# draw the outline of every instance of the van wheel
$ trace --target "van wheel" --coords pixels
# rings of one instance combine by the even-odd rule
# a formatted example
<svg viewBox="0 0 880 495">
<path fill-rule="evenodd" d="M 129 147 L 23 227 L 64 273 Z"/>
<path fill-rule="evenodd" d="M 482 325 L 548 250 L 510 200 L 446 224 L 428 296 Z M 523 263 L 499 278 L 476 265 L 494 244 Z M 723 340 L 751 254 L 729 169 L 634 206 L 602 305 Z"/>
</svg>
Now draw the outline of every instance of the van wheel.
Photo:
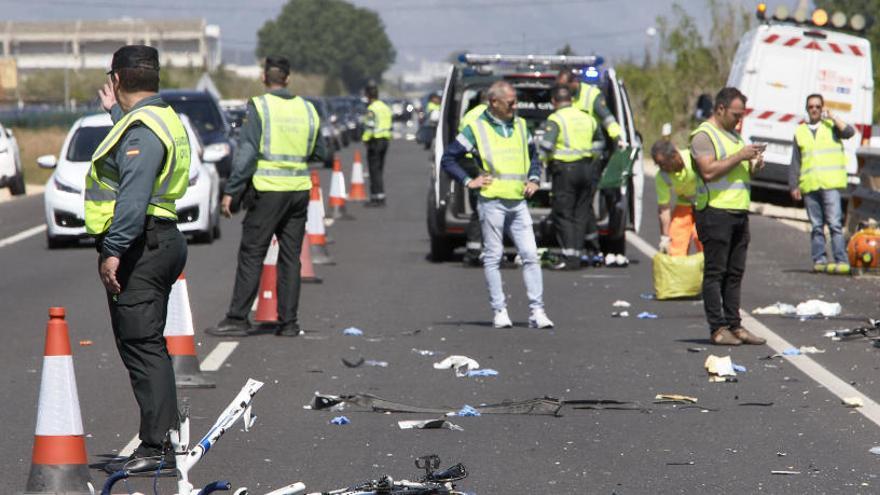
<svg viewBox="0 0 880 495">
<path fill-rule="evenodd" d="M 431 261 L 437 263 L 449 260 L 452 256 L 454 248 L 449 238 L 441 233 L 438 220 L 441 213 L 435 208 L 435 194 L 432 186 L 428 195 L 427 208 L 427 225 L 430 241 L 430 251 L 429 256 Z"/>
<path fill-rule="evenodd" d="M 47 234 L 46 240 L 48 249 L 53 250 L 60 249 L 72 246 L 76 242 L 69 239 L 64 238 L 52 237 Z"/>
<path fill-rule="evenodd" d="M 26 190 L 23 174 L 20 173 L 12 179 L 8 186 L 10 191 L 11 195 L 16 196 L 25 194 Z"/>
<path fill-rule="evenodd" d="M 215 237 L 213 228 L 209 228 L 208 230 L 204 231 L 197 232 L 193 237 L 193 242 L 200 244 L 212 244 Z"/>
</svg>

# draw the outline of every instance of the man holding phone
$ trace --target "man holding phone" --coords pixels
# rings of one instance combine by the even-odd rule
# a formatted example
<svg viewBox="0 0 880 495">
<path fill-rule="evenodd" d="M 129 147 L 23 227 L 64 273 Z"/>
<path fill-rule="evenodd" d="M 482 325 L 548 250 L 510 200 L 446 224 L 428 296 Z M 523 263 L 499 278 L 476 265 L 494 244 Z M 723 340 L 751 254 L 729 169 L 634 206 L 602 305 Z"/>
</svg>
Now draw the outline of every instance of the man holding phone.
<svg viewBox="0 0 880 495">
<path fill-rule="evenodd" d="M 512 239 L 523 262 L 523 275 L 530 306 L 529 326 L 533 328 L 551 328 L 553 324 L 544 311 L 543 294 L 543 282 L 531 217 L 526 201 L 539 189 L 541 166 L 535 146 L 531 139 L 525 120 L 515 114 L 517 100 L 515 88 L 507 81 L 496 81 L 487 91 L 488 109 L 464 127 L 453 142 L 448 145 L 441 160 L 442 169 L 467 188 L 480 190 L 478 209 L 484 246 L 484 272 L 489 292 L 491 306 L 494 312 L 493 326 L 497 328 L 513 327 L 506 308 L 507 298 L 504 292 L 500 268 L 504 248 L 503 239 L 505 232 Z M 458 164 L 470 152 L 481 168 L 480 175 L 472 177 Z"/>
<path fill-rule="evenodd" d="M 704 248 L 705 262 L 702 295 L 712 343 L 717 345 L 764 344 L 766 340 L 753 334 L 742 326 L 740 315 L 741 284 L 745 269 L 748 244 L 750 239 L 748 213 L 750 202 L 750 177 L 763 168 L 763 146 L 746 144 L 736 129 L 744 116 L 747 97 L 736 88 L 726 87 L 717 94 L 712 116 L 697 127 L 691 134 L 690 150 L 697 175 L 696 222 L 698 237 Z"/>
<path fill-rule="evenodd" d="M 836 274 L 850 274 L 842 223 L 841 191 L 847 186 L 847 160 L 842 141 L 855 135 L 855 129 L 824 109 L 824 99 L 819 93 L 807 96 L 806 105 L 809 121 L 798 125 L 794 137 L 792 158 L 789 173 L 790 196 L 796 201 L 803 199 L 811 225 L 811 253 L 814 272 L 824 272 Z M 828 263 L 826 255 L 825 224 L 831 232 L 832 263 Z"/>
</svg>

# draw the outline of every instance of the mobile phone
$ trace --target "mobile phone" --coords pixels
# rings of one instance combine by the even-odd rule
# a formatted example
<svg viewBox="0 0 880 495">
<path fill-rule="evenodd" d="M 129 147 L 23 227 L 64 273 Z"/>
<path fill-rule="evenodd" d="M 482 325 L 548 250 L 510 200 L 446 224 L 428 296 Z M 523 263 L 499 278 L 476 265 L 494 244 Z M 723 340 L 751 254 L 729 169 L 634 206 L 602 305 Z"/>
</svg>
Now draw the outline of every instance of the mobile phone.
<svg viewBox="0 0 880 495">
<path fill-rule="evenodd" d="M 765 142 L 757 142 L 753 144 L 753 145 L 761 150 L 762 152 L 766 150 L 768 144 Z"/>
</svg>

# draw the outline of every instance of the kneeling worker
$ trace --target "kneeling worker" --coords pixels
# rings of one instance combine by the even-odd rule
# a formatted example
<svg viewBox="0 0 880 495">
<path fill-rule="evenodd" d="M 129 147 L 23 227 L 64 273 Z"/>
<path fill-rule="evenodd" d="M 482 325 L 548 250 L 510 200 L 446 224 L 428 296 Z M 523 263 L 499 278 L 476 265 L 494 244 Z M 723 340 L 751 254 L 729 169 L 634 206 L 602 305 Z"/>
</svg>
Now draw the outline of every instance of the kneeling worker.
<svg viewBox="0 0 880 495">
<path fill-rule="evenodd" d="M 688 254 L 691 241 L 695 244 L 696 250 L 700 252 L 704 249 L 697 236 L 693 205 L 696 199 L 697 185 L 697 176 L 692 164 L 691 156 L 689 150 L 677 150 L 671 141 L 665 139 L 656 142 L 651 149 L 652 158 L 659 169 L 655 177 L 655 188 L 657 196 L 659 221 L 661 232 L 659 251 L 674 256 L 684 256 Z M 675 208 L 671 206 L 673 193 L 675 197 Z"/>
<path fill-rule="evenodd" d="M 557 270 L 576 270 L 581 268 L 581 256 L 589 218 L 598 165 L 594 142 L 602 140 L 601 132 L 593 116 L 572 106 L 572 93 L 567 86 L 558 86 L 553 89 L 551 100 L 556 110 L 545 122 L 543 138 L 539 144 L 541 151 L 547 156 L 552 180 L 552 220 L 563 259 L 551 267 Z"/>
<path fill-rule="evenodd" d="M 530 306 L 529 326 L 535 328 L 548 328 L 554 325 L 544 312 L 543 293 L 543 282 L 531 217 L 525 199 L 531 197 L 539 188 L 541 166 L 524 119 L 515 116 L 516 91 L 507 81 L 497 81 L 487 90 L 489 109 L 463 130 L 447 147 L 441 160 L 442 169 L 467 187 L 481 190 L 478 207 L 484 246 L 484 271 L 489 291 L 491 307 L 494 311 L 493 324 L 497 328 L 508 328 L 512 326 L 506 307 L 506 298 L 503 287 L 500 266 L 504 248 L 503 239 L 505 232 L 512 239 L 523 262 L 523 275 Z M 483 169 L 483 175 L 471 178 L 461 167 L 458 162 L 470 151 Z"/>
</svg>

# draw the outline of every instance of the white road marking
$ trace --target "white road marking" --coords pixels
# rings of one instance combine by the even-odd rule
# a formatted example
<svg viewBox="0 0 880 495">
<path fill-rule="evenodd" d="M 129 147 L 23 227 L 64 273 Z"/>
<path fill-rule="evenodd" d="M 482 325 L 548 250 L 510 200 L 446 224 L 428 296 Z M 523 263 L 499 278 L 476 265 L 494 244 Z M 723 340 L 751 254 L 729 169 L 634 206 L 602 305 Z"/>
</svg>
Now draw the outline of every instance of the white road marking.
<svg viewBox="0 0 880 495">
<path fill-rule="evenodd" d="M 219 370 L 225 361 L 239 345 L 239 342 L 235 341 L 228 342 L 220 342 L 202 361 L 200 365 L 201 371 L 207 371 L 211 372 Z"/>
<path fill-rule="evenodd" d="M 805 355 L 783 356 L 784 358 L 820 385 L 841 399 L 855 397 L 861 398 L 864 405 L 856 410 L 880 427 L 880 404 L 859 391 L 815 361 L 812 357 Z M 790 343 L 763 324 L 745 312 L 741 311 L 743 323 L 754 333 L 759 336 L 767 339 L 767 345 L 774 351 L 780 354 L 786 349 L 793 347 Z M 636 234 L 628 231 L 625 238 L 637 249 L 650 258 L 657 254 L 657 250 Z"/>
<path fill-rule="evenodd" d="M 46 231 L 47 227 L 45 224 L 42 224 L 25 230 L 9 237 L 0 240 L 0 248 L 13 244 L 41 233 Z"/>
<path fill-rule="evenodd" d="M 221 342 L 201 361 L 200 368 L 203 371 L 216 371 L 220 369 L 226 360 L 238 346 L 240 342 L 234 341 L 228 342 Z M 140 443 L 139 435 L 135 435 L 118 454 L 119 457 L 127 457 L 131 455 Z"/>
</svg>

